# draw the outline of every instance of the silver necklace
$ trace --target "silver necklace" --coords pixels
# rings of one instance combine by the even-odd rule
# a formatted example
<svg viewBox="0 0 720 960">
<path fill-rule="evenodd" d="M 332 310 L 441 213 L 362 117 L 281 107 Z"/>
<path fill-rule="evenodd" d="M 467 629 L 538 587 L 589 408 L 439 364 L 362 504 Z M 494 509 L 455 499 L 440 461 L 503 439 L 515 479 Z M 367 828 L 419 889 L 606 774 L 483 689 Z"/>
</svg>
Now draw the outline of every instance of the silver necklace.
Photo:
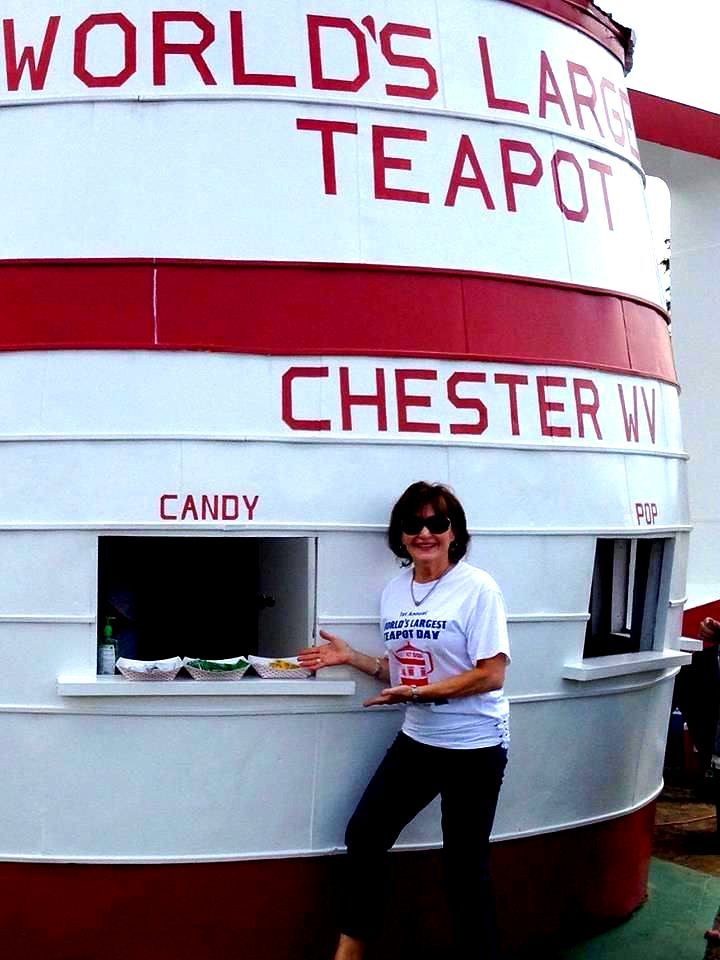
<svg viewBox="0 0 720 960">
<path fill-rule="evenodd" d="M 438 586 L 447 573 L 453 568 L 453 565 L 449 565 L 441 574 L 427 593 L 419 599 L 416 598 L 414 587 L 415 580 L 414 575 L 414 571 L 410 583 L 410 591 L 413 602 L 416 607 L 420 605 L 426 601 Z"/>
</svg>

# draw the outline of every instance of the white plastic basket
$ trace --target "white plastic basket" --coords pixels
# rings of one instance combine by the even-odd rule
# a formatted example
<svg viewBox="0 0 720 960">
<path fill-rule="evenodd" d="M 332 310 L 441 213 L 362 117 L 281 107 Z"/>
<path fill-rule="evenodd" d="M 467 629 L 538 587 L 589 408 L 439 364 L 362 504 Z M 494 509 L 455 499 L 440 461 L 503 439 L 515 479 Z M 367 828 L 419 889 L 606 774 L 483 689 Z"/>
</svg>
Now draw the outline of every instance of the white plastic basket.
<svg viewBox="0 0 720 960">
<path fill-rule="evenodd" d="M 241 678 L 249 668 L 250 664 L 246 658 L 242 657 L 238 657 L 223 659 L 193 658 L 184 657 L 183 662 L 184 667 L 194 680 L 217 680 L 224 681 L 237 680 Z M 207 662 L 221 664 L 229 664 L 238 663 L 237 669 L 229 670 L 211 670 L 199 668 L 189 664 L 199 659 Z"/>
<path fill-rule="evenodd" d="M 249 655 L 248 659 L 251 665 L 262 678 L 267 679 L 306 679 L 312 676 L 312 671 L 300 665 L 297 657 L 278 657 L 272 658 Z"/>
<path fill-rule="evenodd" d="M 152 661 L 135 660 L 127 658 L 119 658 L 116 662 L 117 668 L 126 679 L 140 681 L 157 681 L 174 680 L 184 663 L 180 657 L 175 657 L 167 659 Z"/>
</svg>

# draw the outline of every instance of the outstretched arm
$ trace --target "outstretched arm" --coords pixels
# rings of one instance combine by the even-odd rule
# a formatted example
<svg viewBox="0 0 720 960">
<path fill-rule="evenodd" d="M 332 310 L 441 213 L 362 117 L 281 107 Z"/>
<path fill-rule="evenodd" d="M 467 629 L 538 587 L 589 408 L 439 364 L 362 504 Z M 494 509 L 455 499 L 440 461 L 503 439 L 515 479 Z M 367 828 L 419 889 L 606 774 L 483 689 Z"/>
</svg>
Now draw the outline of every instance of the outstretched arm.
<svg viewBox="0 0 720 960">
<path fill-rule="evenodd" d="M 389 670 L 387 658 L 371 656 L 355 650 L 343 639 L 326 631 L 320 630 L 320 637 L 327 643 L 303 649 L 297 655 L 301 665 L 313 670 L 335 665 L 349 665 L 368 675 L 375 676 L 383 682 L 389 682 Z"/>
</svg>

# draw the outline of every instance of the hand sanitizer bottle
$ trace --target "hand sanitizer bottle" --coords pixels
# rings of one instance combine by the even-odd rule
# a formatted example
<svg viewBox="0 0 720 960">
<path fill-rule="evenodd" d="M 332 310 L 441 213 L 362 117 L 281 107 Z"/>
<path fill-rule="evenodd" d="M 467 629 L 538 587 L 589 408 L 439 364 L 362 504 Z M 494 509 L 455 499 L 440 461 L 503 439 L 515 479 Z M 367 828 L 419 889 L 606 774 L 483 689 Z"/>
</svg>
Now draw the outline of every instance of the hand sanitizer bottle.
<svg viewBox="0 0 720 960">
<path fill-rule="evenodd" d="M 110 621 L 116 618 L 108 616 L 106 619 L 106 624 L 103 630 L 103 640 L 98 647 L 98 675 L 113 675 L 115 671 L 115 664 L 117 657 L 116 645 L 115 640 L 112 635 L 112 627 Z"/>
</svg>

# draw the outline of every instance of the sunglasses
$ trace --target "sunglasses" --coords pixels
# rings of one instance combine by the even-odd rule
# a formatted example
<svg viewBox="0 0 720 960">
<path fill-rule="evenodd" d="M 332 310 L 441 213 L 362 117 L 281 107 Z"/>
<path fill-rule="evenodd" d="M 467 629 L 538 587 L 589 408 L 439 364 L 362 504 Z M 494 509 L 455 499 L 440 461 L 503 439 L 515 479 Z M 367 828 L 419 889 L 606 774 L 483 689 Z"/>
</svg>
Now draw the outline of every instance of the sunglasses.
<svg viewBox="0 0 720 960">
<path fill-rule="evenodd" d="M 426 527 L 431 534 L 440 534 L 446 532 L 451 527 L 450 519 L 444 514 L 434 513 L 428 516 L 424 516 L 410 515 L 404 518 L 401 524 L 402 532 L 407 535 L 412 536 L 419 534 L 422 529 Z"/>
</svg>

